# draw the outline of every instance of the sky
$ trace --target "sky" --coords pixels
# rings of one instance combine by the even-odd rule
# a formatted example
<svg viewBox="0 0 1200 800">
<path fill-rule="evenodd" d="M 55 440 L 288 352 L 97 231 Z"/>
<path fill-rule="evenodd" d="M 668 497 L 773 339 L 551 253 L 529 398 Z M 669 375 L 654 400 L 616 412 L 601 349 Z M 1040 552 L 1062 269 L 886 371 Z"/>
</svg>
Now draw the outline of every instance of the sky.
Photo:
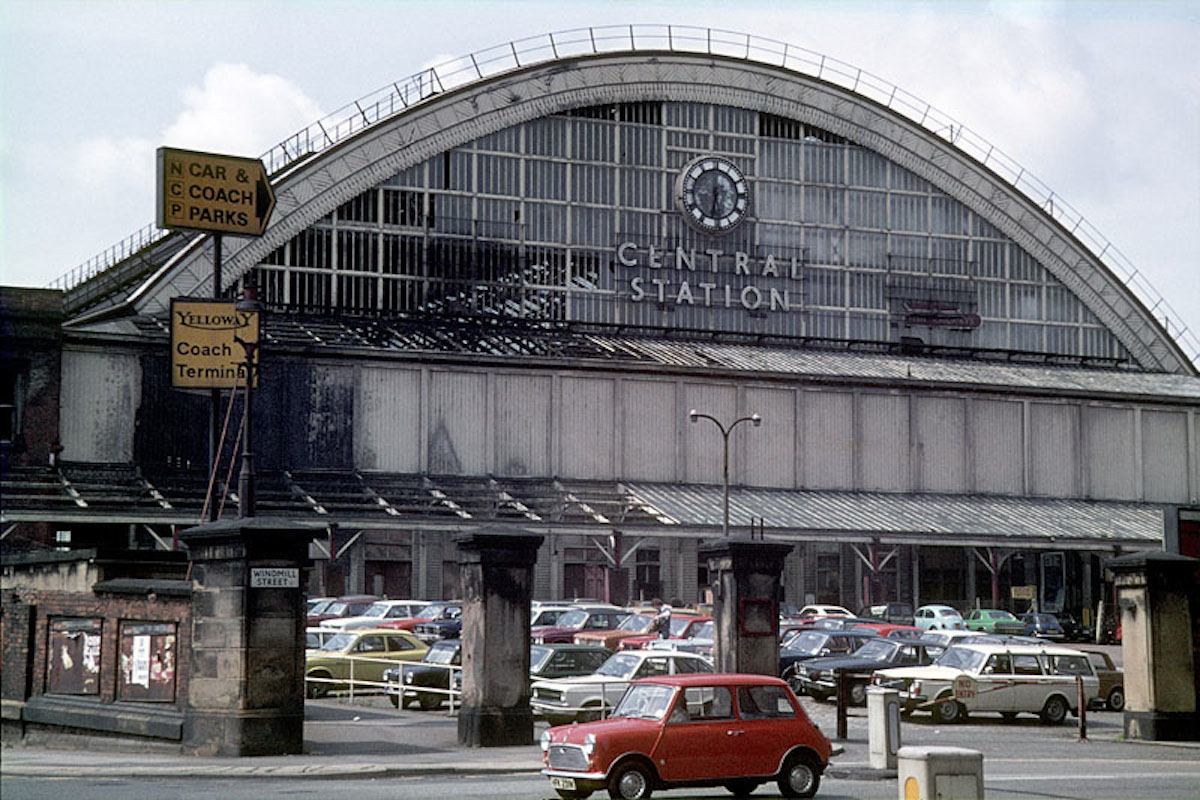
<svg viewBox="0 0 1200 800">
<path fill-rule="evenodd" d="M 440 0 L 3 0 L 0 4 L 0 284 L 41 287 L 155 221 L 155 151 L 160 145 L 257 157 L 294 132 L 353 101 L 429 66 L 502 43 L 559 30 L 619 24 L 691 25 L 747 33 L 802 47 L 863 69 L 921 99 L 991 143 L 1082 215 L 1167 301 L 1161 310 L 1200 338 L 1200 0 L 1018 0 L 917 2 L 913 0 L 741 0 L 734 2 L 655 0 Z"/>
</svg>

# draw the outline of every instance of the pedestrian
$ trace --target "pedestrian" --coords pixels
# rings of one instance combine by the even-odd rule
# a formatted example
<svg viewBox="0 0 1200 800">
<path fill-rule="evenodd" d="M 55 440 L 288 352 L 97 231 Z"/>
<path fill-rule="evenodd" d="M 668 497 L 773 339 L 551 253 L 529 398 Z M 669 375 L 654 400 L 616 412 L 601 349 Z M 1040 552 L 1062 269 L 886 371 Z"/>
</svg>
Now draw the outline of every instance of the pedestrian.
<svg viewBox="0 0 1200 800">
<path fill-rule="evenodd" d="M 663 604 L 655 619 L 655 625 L 659 639 L 667 639 L 670 635 L 671 608 L 668 604 Z"/>
</svg>

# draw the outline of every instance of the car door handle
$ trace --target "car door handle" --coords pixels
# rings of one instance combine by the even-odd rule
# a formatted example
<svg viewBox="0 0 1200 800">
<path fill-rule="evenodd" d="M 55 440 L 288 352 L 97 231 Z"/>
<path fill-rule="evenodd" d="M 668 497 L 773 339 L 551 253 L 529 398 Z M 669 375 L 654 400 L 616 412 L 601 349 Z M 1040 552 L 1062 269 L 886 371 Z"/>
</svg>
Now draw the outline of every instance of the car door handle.
<svg viewBox="0 0 1200 800">
<path fill-rule="evenodd" d="M 744 730 L 727 730 L 727 736 L 739 736 L 744 734 Z"/>
</svg>

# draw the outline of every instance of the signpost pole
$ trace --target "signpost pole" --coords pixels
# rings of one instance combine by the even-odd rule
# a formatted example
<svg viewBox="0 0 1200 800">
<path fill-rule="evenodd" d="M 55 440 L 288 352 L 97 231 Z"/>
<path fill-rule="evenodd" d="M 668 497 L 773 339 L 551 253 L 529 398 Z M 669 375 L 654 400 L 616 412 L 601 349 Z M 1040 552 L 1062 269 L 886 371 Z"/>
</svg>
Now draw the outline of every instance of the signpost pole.
<svg viewBox="0 0 1200 800">
<path fill-rule="evenodd" d="M 216 462 L 220 444 L 219 437 L 221 426 L 220 409 L 221 391 L 218 387 L 210 390 L 209 475 L 214 475 L 219 466 Z M 222 275 L 222 236 L 220 232 L 212 234 L 213 250 L 213 289 L 212 294 L 214 299 L 220 299 Z M 208 498 L 209 521 L 217 521 L 219 514 L 219 505 L 214 497 Z M 209 481 L 214 488 L 214 495 L 217 488 L 217 483 Z"/>
</svg>

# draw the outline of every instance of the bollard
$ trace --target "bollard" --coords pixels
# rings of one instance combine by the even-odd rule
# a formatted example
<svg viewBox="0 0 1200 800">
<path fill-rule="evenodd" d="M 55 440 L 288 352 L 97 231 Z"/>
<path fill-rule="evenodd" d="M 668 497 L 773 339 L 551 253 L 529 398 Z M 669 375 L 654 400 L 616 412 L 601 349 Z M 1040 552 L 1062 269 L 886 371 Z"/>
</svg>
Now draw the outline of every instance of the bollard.
<svg viewBox="0 0 1200 800">
<path fill-rule="evenodd" d="M 1079 741 L 1087 741 L 1087 721 L 1086 716 L 1087 702 L 1082 675 L 1076 675 L 1077 691 L 1077 700 L 1079 736 Z"/>
<path fill-rule="evenodd" d="M 897 755 L 901 742 L 899 703 L 899 694 L 898 690 L 873 687 L 867 691 L 869 752 L 870 759 L 869 764 L 872 769 L 892 770 L 897 768 Z"/>
<path fill-rule="evenodd" d="M 848 738 L 848 722 L 847 715 L 849 688 L 850 683 L 848 673 L 843 669 L 837 669 L 836 674 L 837 693 L 836 698 L 836 738 L 844 740 Z"/>
<path fill-rule="evenodd" d="M 898 753 L 898 770 L 899 800 L 941 800 L 946 797 L 955 800 L 984 800 L 983 767 L 983 754 L 978 751 L 955 747 L 901 747 Z"/>
</svg>

